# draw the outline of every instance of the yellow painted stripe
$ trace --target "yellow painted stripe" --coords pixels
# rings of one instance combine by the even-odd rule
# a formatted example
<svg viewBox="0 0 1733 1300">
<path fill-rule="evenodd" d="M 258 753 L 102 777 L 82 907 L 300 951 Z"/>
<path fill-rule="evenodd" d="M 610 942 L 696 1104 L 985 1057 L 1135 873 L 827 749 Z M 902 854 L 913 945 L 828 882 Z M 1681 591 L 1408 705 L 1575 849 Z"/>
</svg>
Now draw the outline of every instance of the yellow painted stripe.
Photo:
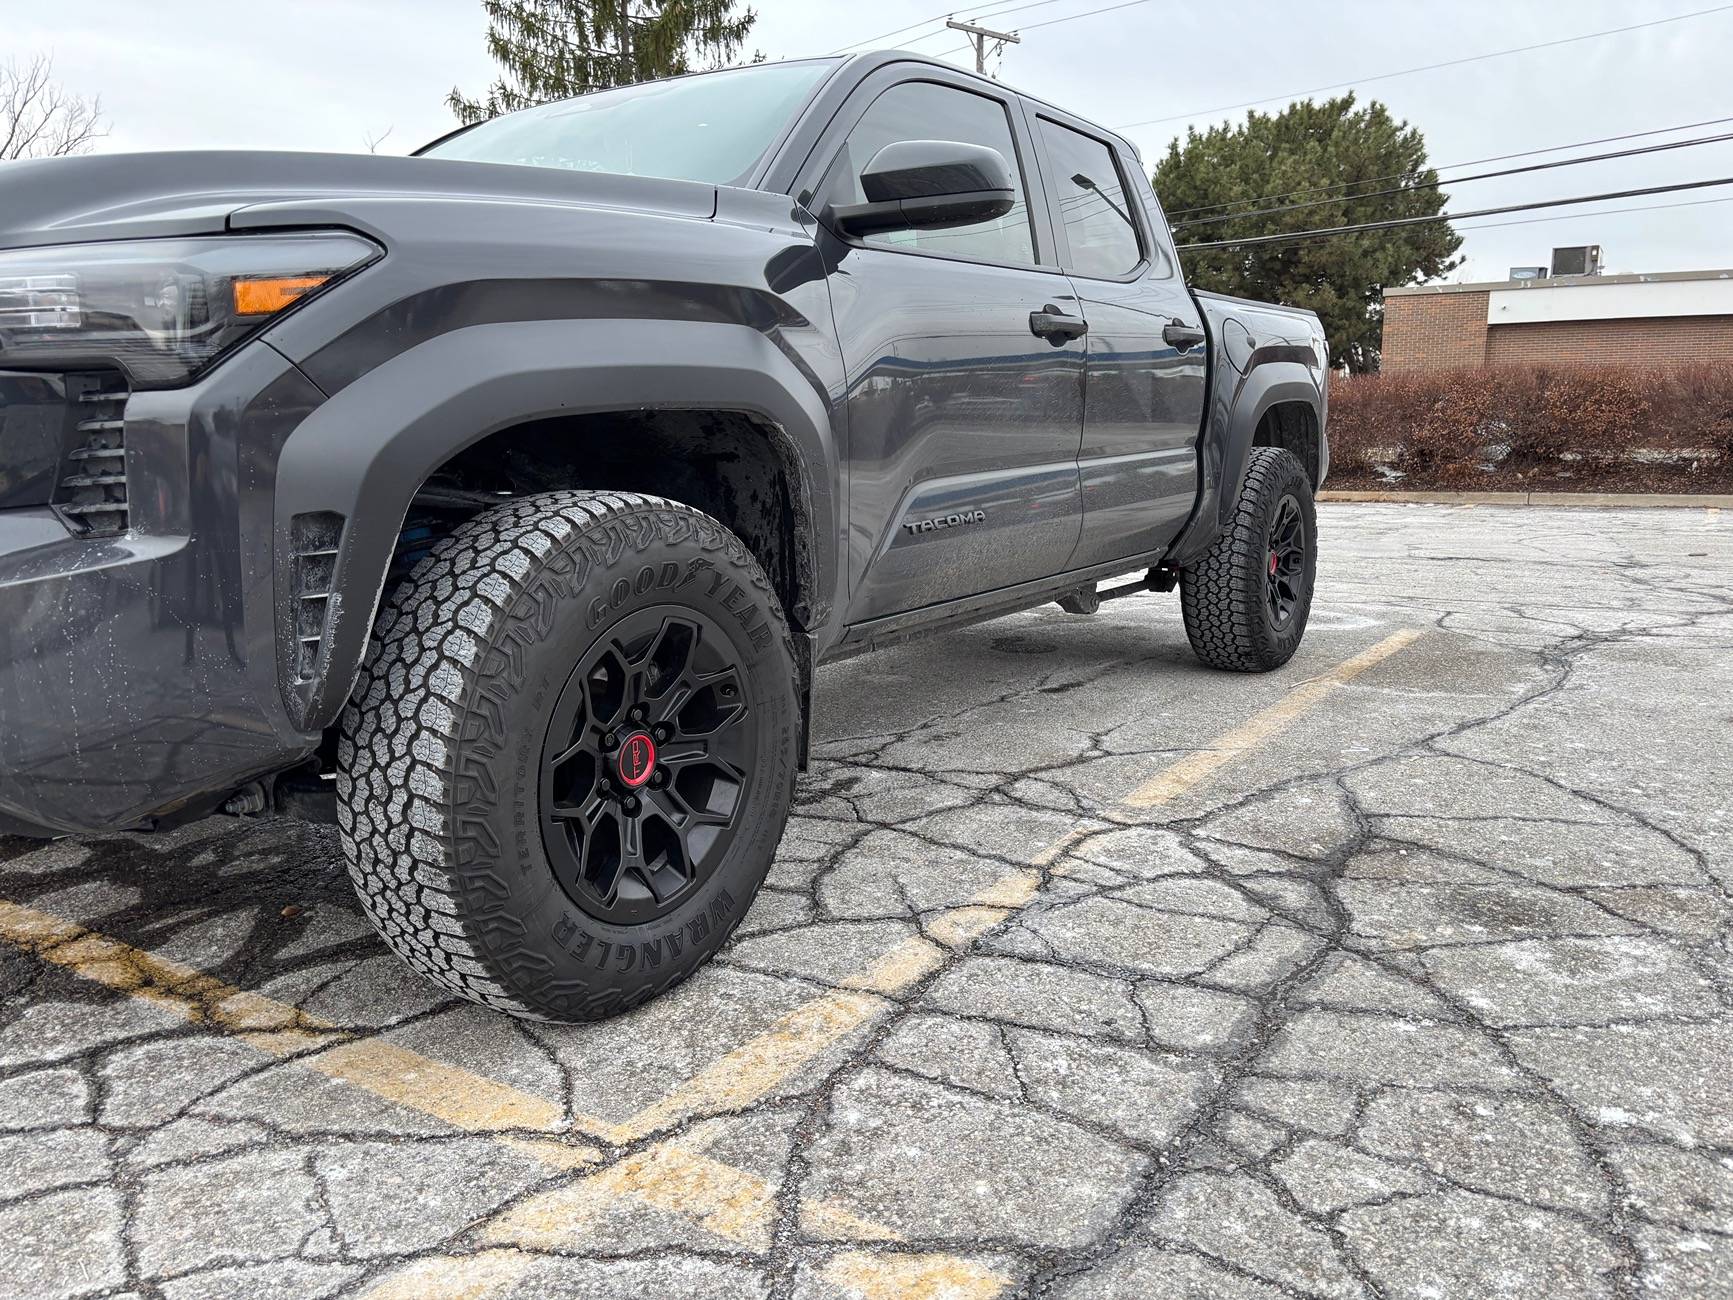
<svg viewBox="0 0 1733 1300">
<path fill-rule="evenodd" d="M 491 1135 L 560 1174 L 592 1170 L 605 1162 L 602 1150 L 566 1137 L 563 1109 L 556 1103 L 380 1039 L 358 1037 L 342 1027 L 281 1002 L 239 989 L 187 965 L 122 943 L 65 920 L 7 900 L 0 900 L 0 936 L 39 959 L 254 1047 L 465 1131 Z M 522 1214 L 627 1196 L 685 1216 L 735 1244 L 767 1249 L 774 1213 L 774 1192 L 764 1180 L 706 1157 L 687 1136 L 648 1147 L 523 1204 Z M 391 1273 L 367 1293 L 374 1300 L 428 1297 L 469 1300 L 509 1287 L 534 1261 L 535 1255 L 508 1249 L 414 1263 Z M 802 1220 L 823 1228 L 826 1237 L 851 1241 L 896 1241 L 897 1233 L 829 1202 L 803 1201 Z M 573 1127 L 614 1142 L 626 1139 L 625 1129 L 592 1116 L 578 1116 Z M 517 1244 L 532 1245 L 533 1234 L 519 1233 Z M 568 1218 L 567 1235 L 579 1225 Z"/>
<path fill-rule="evenodd" d="M 1208 748 L 1189 755 L 1142 784 L 1123 801 L 1129 806 L 1142 809 L 1161 805 L 1196 787 L 1215 772 L 1286 730 L 1305 713 L 1349 681 L 1418 640 L 1424 632 L 1405 628 L 1325 673 L 1300 685 L 1272 705 L 1215 740 Z"/>
<path fill-rule="evenodd" d="M 0 899 L 0 935 L 45 960 L 275 1054 L 465 1130 L 494 1133 L 558 1171 L 579 1171 L 577 1177 L 514 1207 L 487 1228 L 483 1239 L 503 1248 L 416 1262 L 389 1274 L 367 1294 L 375 1300 L 421 1297 L 474 1300 L 513 1285 L 537 1258 L 523 1249 L 559 1249 L 612 1200 L 628 1197 L 688 1218 L 724 1239 L 754 1249 L 768 1249 L 775 1197 L 765 1180 L 707 1157 L 695 1147 L 691 1129 L 600 1168 L 603 1153 L 564 1138 L 562 1109 L 552 1102 L 379 1040 L 362 1038 L 286 1004 L 230 986 L 189 966 L 130 947 L 44 913 Z M 830 1046 L 891 1008 L 884 996 L 907 991 L 943 962 L 945 950 L 963 947 L 1035 899 L 1042 876 L 1085 832 L 1077 828 L 1031 857 L 1031 869 L 1011 873 L 928 925 L 928 934 L 902 943 L 844 989 L 804 1004 L 623 1125 L 579 1115 L 572 1128 L 621 1144 L 696 1116 L 738 1109 L 763 1098 Z M 1418 639 L 1420 631 L 1404 631 L 1294 690 L 1281 701 L 1139 787 L 1125 802 L 1134 807 L 1154 807 L 1197 785 L 1218 769 L 1277 734 L 1339 686 Z M 986 1266 L 951 1256 L 855 1251 L 839 1253 L 825 1266 L 826 1279 L 866 1300 L 892 1296 L 974 1299 L 999 1294 L 1010 1282 Z M 801 1204 L 801 1225 L 816 1236 L 853 1241 L 898 1241 L 897 1233 L 833 1204 L 808 1199 Z"/>
<path fill-rule="evenodd" d="M 483 1227 L 480 1238 L 488 1245 L 543 1251 L 582 1251 L 599 1220 L 627 1198 L 682 1216 L 725 1242 L 762 1255 L 771 1249 L 776 1189 L 767 1179 L 707 1157 L 705 1150 L 722 1132 L 715 1124 L 699 1126 L 635 1152 L 605 1168 L 564 1183 L 515 1205 Z M 901 1237 L 892 1229 L 815 1198 L 805 1198 L 800 1207 L 802 1225 L 828 1238 L 852 1241 L 898 1241 Z"/>
<path fill-rule="evenodd" d="M 866 993 L 839 992 L 820 996 L 779 1017 L 769 1028 L 723 1056 L 663 1099 L 639 1112 L 624 1126 L 636 1136 L 647 1135 L 695 1115 L 712 1115 L 740 1109 L 766 1096 L 824 1050 L 891 1008 L 889 1002 Z"/>
<path fill-rule="evenodd" d="M 890 1009 L 886 1002 L 844 993 L 825 994 L 784 1015 L 765 1032 L 732 1051 L 660 1101 L 629 1119 L 623 1127 L 637 1136 L 645 1136 L 689 1118 L 741 1110 L 763 1099 L 822 1052 Z M 904 940 L 849 983 L 850 987 L 893 998 L 907 992 L 944 963 L 945 948 L 960 949 L 1032 902 L 1042 882 L 1041 868 L 1057 870 L 1053 864 L 1088 832 L 1076 827 L 1030 857 L 1031 869 L 1011 872 L 927 924 L 927 935 Z M 1280 701 L 1217 739 L 1209 748 L 1184 758 L 1135 790 L 1125 802 L 1133 808 L 1154 807 L 1197 785 L 1218 769 L 1281 732 L 1337 688 L 1416 641 L 1424 633 L 1410 629 L 1396 633 L 1325 674 L 1301 684 Z"/>
<path fill-rule="evenodd" d="M 296 1064 L 468 1131 L 540 1133 L 549 1136 L 534 1140 L 535 1149 L 549 1153 L 546 1162 L 569 1168 L 573 1163 L 593 1163 L 601 1154 L 584 1144 L 564 1144 L 565 1116 L 561 1105 L 377 1038 L 359 1038 L 338 1025 L 272 999 L 236 988 L 185 964 L 123 944 L 62 919 L 0 899 L 0 936 L 47 962 L 188 1020 L 234 1036 L 267 1055 L 296 1058 Z M 579 1117 L 576 1127 L 599 1137 L 616 1127 L 593 1117 Z"/>
</svg>

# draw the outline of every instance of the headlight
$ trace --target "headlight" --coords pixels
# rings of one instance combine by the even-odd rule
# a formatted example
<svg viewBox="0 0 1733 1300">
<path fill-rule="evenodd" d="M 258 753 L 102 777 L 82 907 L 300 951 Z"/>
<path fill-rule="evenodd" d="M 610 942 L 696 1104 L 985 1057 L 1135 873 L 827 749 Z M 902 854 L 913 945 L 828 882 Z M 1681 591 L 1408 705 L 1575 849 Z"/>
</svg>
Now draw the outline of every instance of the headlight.
<svg viewBox="0 0 1733 1300">
<path fill-rule="evenodd" d="M 379 246 L 351 233 L 331 232 L 284 236 L 234 236 L 195 240 L 159 239 L 36 248 L 0 252 L 0 369 L 67 369 L 81 366 L 118 365 L 127 371 L 135 388 L 170 388 L 190 381 L 231 349 L 299 303 L 380 256 Z"/>
</svg>

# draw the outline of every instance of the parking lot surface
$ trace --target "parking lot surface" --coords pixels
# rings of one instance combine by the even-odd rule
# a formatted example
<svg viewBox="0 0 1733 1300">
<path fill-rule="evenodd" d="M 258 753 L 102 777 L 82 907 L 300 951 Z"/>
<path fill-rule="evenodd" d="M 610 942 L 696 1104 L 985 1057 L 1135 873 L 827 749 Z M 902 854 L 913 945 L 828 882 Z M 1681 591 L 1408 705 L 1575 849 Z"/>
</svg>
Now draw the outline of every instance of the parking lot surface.
<svg viewBox="0 0 1733 1300">
<path fill-rule="evenodd" d="M 1172 596 L 1125 599 L 1086 619 L 1049 608 L 833 667 L 820 674 L 817 754 L 766 889 L 724 956 L 687 984 L 627 1018 L 581 1027 L 525 1025 L 453 1000 L 409 974 L 372 934 L 351 897 L 334 832 L 216 819 L 164 834 L 0 846 L 0 1295 L 220 1296 L 1215 1297 L 1727 1296 L 1733 1289 L 1733 975 L 1727 946 L 1733 850 L 1733 518 L 1703 510 L 1614 511 L 1349 505 L 1321 509 L 1325 553 L 1311 632 L 1293 665 L 1266 678 L 1210 673 L 1192 660 Z"/>
</svg>

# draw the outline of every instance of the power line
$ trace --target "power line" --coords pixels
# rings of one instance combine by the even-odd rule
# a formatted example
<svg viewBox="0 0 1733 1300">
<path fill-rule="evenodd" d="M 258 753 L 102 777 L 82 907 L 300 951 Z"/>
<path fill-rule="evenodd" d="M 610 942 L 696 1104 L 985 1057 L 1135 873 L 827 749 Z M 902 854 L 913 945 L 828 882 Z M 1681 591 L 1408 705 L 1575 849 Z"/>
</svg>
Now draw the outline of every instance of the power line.
<svg viewBox="0 0 1733 1300">
<path fill-rule="evenodd" d="M 1531 149 L 1437 166 L 1439 170 L 1450 170 L 1571 149 L 1581 148 L 1733 122 L 1733 116 L 1627 133 L 1556 146 Z M 1187 216 L 1194 213 L 1209 212 L 1243 203 L 1272 202 L 1308 194 L 1325 194 L 1359 185 L 1401 179 L 1402 172 L 1304 188 L 1282 193 L 1262 195 L 1168 211 L 1169 218 Z M 1451 184 L 1451 180 L 1441 180 L 1439 184 Z"/>
<path fill-rule="evenodd" d="M 1123 0 L 1120 3 L 1044 21 L 1017 29 L 1018 32 L 1024 32 L 1094 16 L 1152 2 L 1149 0 Z M 932 57 L 943 58 L 952 54 L 975 49 L 972 43 L 942 52 Z M 989 17 L 998 15 L 988 14 Z"/>
<path fill-rule="evenodd" d="M 1733 3 L 1706 9 L 1611 29 L 1449 60 L 1417 67 L 1353 79 L 1280 95 L 1123 124 L 1118 129 L 1124 130 L 1228 112 L 1283 100 L 1292 100 L 1328 91 L 1543 49 L 1674 23 L 1733 10 Z"/>
<path fill-rule="evenodd" d="M 1249 218 L 1286 213 L 1314 207 L 1385 197 L 1469 182 L 1548 170 L 1733 140 L 1733 132 L 1650 145 L 1600 154 L 1533 164 L 1441 180 L 1398 186 L 1356 195 L 1331 197 L 1275 207 L 1212 216 L 1174 223 L 1174 230 Z"/>
<path fill-rule="evenodd" d="M 879 42 L 953 17 L 959 10 L 951 10 L 864 40 L 854 41 L 829 53 L 835 55 L 858 49 L 863 46 L 876 46 Z M 995 17 L 1010 13 L 1048 6 L 1063 0 L 1031 0 L 1031 2 L 1017 5 L 990 5 L 980 10 L 968 10 L 977 18 Z M 924 39 L 943 34 L 946 29 L 942 28 L 912 39 Z"/>
<path fill-rule="evenodd" d="M 1733 203 L 1733 197 L 1725 198 L 1687 201 L 1678 203 L 1641 205 L 1586 213 L 1573 213 L 1547 217 L 1524 218 L 1512 221 L 1498 222 L 1481 222 L 1463 229 L 1478 230 L 1532 224 L 1539 224 L 1567 220 L 1593 219 L 1605 216 L 1700 206 Z"/>
<path fill-rule="evenodd" d="M 1177 244 L 1178 250 L 1204 250 L 1261 245 L 1395 228 L 1413 225 L 1489 216 L 1547 208 L 1699 189 L 1733 184 L 1733 177 L 1680 183 L 1483 209 L 1459 213 L 1440 213 L 1432 216 L 1397 218 L 1349 225 L 1228 240 Z"/>
<path fill-rule="evenodd" d="M 1479 230 L 1541 224 L 1569 220 L 1595 219 L 1606 216 L 1733 203 L 1733 197 L 1689 201 L 1678 203 L 1640 205 L 1581 213 L 1572 213 L 1546 217 L 1531 217 L 1499 222 L 1480 222 L 1464 229 Z"/>
<path fill-rule="evenodd" d="M 1080 19 L 1148 3 L 1151 0 L 1123 0 L 1123 2 L 1109 6 L 1028 25 L 1018 30 L 1027 31 Z"/>
</svg>

